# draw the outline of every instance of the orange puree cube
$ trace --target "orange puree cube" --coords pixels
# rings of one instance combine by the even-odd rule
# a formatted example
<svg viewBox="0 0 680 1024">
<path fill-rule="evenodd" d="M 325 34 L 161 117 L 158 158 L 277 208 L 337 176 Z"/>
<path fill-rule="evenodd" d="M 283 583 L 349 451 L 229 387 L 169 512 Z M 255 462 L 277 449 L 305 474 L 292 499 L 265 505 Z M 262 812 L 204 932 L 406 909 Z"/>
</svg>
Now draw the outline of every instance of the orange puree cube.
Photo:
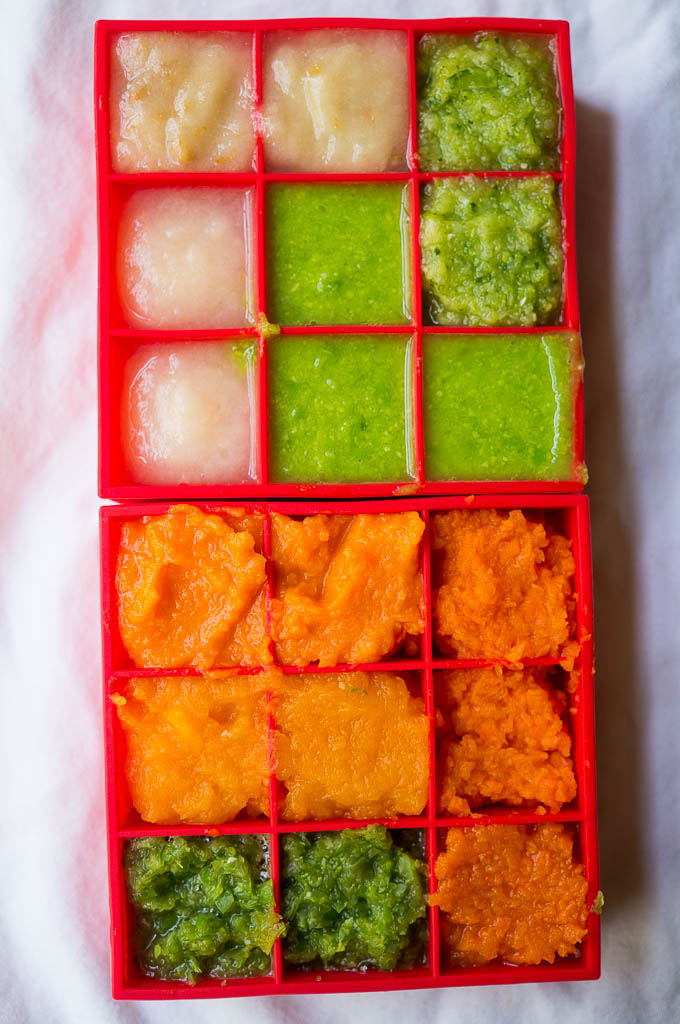
<svg viewBox="0 0 680 1024">
<path fill-rule="evenodd" d="M 271 659 L 266 631 L 265 589 L 265 560 L 261 552 L 262 518 L 247 515 L 236 509 L 225 515 L 208 515 L 192 505 L 175 505 L 166 515 L 148 516 L 126 522 L 122 527 L 116 574 L 120 634 L 127 652 L 138 667 L 164 667 L 193 666 L 202 669 L 218 666 L 267 664 Z"/>
<path fill-rule="evenodd" d="M 365 818 L 420 814 L 426 805 L 429 773 L 428 748 L 429 723 L 420 697 L 412 696 L 404 679 L 394 673 L 378 672 L 284 676 L 274 692 L 276 773 L 287 789 L 281 815 L 287 821 L 316 820 L 335 817 Z"/>
<path fill-rule="evenodd" d="M 491 825 L 449 829 L 446 840 L 446 850 L 437 857 L 435 870 L 440 886 L 429 902 L 443 910 L 442 933 L 453 966 L 476 966 L 499 958 L 513 964 L 536 964 L 577 953 L 578 945 L 585 935 L 588 910 L 586 901 L 587 885 L 582 866 L 573 860 L 573 835 L 569 828 L 557 823 L 545 823 L 532 826 Z"/>
<path fill-rule="evenodd" d="M 272 513 L 272 550 L 275 590 L 272 613 L 272 631 L 281 664 L 301 666 L 316 662 L 321 666 L 373 663 L 395 651 L 406 641 L 409 652 L 417 649 L 415 638 L 424 631 L 424 620 L 420 548 L 425 525 L 417 512 L 346 515 L 314 515 L 300 520 Z"/>
<path fill-rule="evenodd" d="M 542 523 L 526 518 L 521 511 L 502 512 L 485 509 L 452 511 L 432 516 L 433 604 L 436 644 L 443 653 L 459 658 L 497 658 L 516 663 L 528 658 L 550 657 L 571 667 L 579 648 L 573 639 L 575 606 L 572 583 L 575 569 L 569 540 Z"/>
<path fill-rule="evenodd" d="M 455 815 L 469 815 L 470 809 L 496 803 L 524 806 L 542 806 L 555 813 L 575 797 L 577 787 L 571 755 L 571 740 L 564 720 L 566 697 L 563 691 L 550 687 L 545 668 L 527 668 L 522 671 L 504 671 L 499 668 L 476 668 L 436 673 L 436 701 L 453 733 L 443 740 L 438 758 L 439 808 Z"/>
<path fill-rule="evenodd" d="M 132 679 L 123 693 L 112 696 L 126 737 L 125 772 L 133 805 L 144 821 L 169 825 L 181 823 L 219 824 L 230 821 L 242 811 L 251 816 L 268 813 L 269 765 L 265 676 L 141 678 Z"/>
</svg>

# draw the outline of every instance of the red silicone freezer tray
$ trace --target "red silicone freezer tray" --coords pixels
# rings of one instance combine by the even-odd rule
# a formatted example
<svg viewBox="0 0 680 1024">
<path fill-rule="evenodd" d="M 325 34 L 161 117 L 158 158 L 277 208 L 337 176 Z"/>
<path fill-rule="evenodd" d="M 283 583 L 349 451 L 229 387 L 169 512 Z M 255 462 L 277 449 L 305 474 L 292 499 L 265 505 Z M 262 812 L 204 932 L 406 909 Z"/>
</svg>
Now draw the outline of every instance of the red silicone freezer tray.
<svg viewBox="0 0 680 1024">
<path fill-rule="evenodd" d="M 253 833 L 268 836 L 271 853 L 271 869 L 277 900 L 279 889 L 279 837 L 287 832 L 356 827 L 366 822 L 340 820 L 287 824 L 278 820 L 277 782 L 271 777 L 269 818 L 237 820 L 220 827 L 189 826 L 165 827 L 144 824 L 132 807 L 123 770 L 125 741 L 110 697 L 129 677 L 195 674 L 192 670 L 134 669 L 125 652 L 118 633 L 115 585 L 115 570 L 121 525 L 130 518 L 162 514 L 171 506 L 166 503 L 110 506 L 101 509 L 101 554 L 103 669 L 113 993 L 116 998 L 196 998 L 283 993 L 372 991 L 467 985 L 592 979 L 600 976 L 600 918 L 591 911 L 580 957 L 534 967 L 494 964 L 479 968 L 449 969 L 440 953 L 438 911 L 430 908 L 428 964 L 403 971 L 377 972 L 304 971 L 284 965 L 280 939 L 275 945 L 272 977 L 231 981 L 200 980 L 194 987 L 146 978 L 137 967 L 131 945 L 131 911 L 126 898 L 122 865 L 123 846 L 128 839 L 141 836 Z M 396 499 L 389 503 L 389 511 L 417 510 L 426 523 L 421 562 L 427 623 L 418 656 L 406 657 L 399 653 L 379 666 L 409 673 L 419 683 L 430 722 L 430 777 L 428 806 L 421 816 L 379 822 L 392 827 L 422 829 L 426 840 L 430 892 L 435 889 L 434 862 L 446 828 L 470 825 L 472 819 L 443 816 L 436 811 L 435 736 L 433 673 L 439 668 L 462 667 L 486 663 L 446 659 L 433 648 L 431 619 L 429 525 L 431 512 L 456 508 L 484 508 L 540 510 L 571 539 L 576 565 L 577 635 L 582 647 L 576 664 L 581 684 L 569 700 L 569 722 L 578 787 L 576 800 L 559 813 L 538 815 L 529 810 L 493 808 L 473 820 L 483 824 L 558 821 L 572 823 L 577 837 L 576 856 L 582 858 L 588 883 L 588 903 L 591 907 L 599 888 L 597 844 L 593 688 L 592 589 L 588 499 L 581 495 L 487 495 L 483 496 Z M 356 502 L 348 503 L 238 503 L 265 516 L 264 553 L 269 556 L 269 510 L 301 515 L 322 512 L 332 514 L 385 511 L 385 502 Z M 207 512 L 218 513 L 232 504 L 196 503 Z M 311 667 L 284 672 L 337 671 Z M 527 664 L 560 664 L 544 657 Z"/>
<path fill-rule="evenodd" d="M 425 467 L 422 404 L 422 353 L 424 336 L 442 334 L 509 333 L 526 334 L 579 329 L 574 224 L 574 105 L 567 21 L 462 18 L 425 21 L 366 19 L 303 19 L 243 22 L 217 21 L 194 22 L 99 21 L 95 37 L 95 77 L 99 242 L 99 494 L 113 500 L 204 498 L 368 497 L 415 494 L 516 493 L 574 492 L 582 490 L 584 450 L 582 385 L 576 387 L 573 473 L 570 479 L 558 481 L 429 481 Z M 414 288 L 412 324 L 401 327 L 283 327 L 282 335 L 384 333 L 413 336 L 415 349 L 413 391 L 415 419 L 415 479 L 409 482 L 349 484 L 280 484 L 269 480 L 267 400 L 267 336 L 254 328 L 231 331 L 144 331 L 129 329 L 121 314 L 115 282 L 115 251 L 119 216 L 124 199 L 141 187 L 172 185 L 250 185 L 255 191 L 255 246 L 257 254 L 257 309 L 258 319 L 268 311 L 265 242 L 265 193 L 270 181 L 319 181 L 337 180 L 402 181 L 411 185 L 411 236 Z M 167 29 L 186 32 L 226 30 L 251 34 L 253 45 L 253 67 L 257 105 L 261 100 L 263 38 L 270 29 L 349 28 L 389 28 L 403 32 L 410 63 L 410 135 L 407 172 L 376 175 L 273 174 L 265 171 L 261 136 L 257 138 L 254 170 L 247 174 L 183 173 L 112 173 L 110 156 L 108 91 L 111 40 L 119 32 Z M 565 259 L 562 320 L 556 328 L 451 328 L 424 326 L 421 300 L 419 234 L 419 190 L 431 178 L 461 175 L 420 172 L 416 144 L 417 111 L 416 107 L 415 44 L 424 32 L 473 33 L 482 30 L 537 34 L 555 37 L 557 50 L 557 68 L 563 109 L 560 170 L 534 173 L 550 175 L 560 185 Z M 128 357 L 141 343 L 161 343 L 166 340 L 223 338 L 227 335 L 251 337 L 258 339 L 258 442 L 257 479 L 247 484 L 150 486 L 133 483 L 125 464 L 120 439 L 120 408 L 123 368 Z M 521 175 L 526 172 L 485 172 L 484 177 Z"/>
</svg>

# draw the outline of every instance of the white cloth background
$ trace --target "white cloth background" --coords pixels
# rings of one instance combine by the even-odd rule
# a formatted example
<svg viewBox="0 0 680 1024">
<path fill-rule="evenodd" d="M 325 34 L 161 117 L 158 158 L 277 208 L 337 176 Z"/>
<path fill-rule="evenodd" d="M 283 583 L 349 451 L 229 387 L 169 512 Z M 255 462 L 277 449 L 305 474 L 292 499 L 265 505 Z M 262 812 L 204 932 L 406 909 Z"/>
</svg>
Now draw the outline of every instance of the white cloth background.
<svg viewBox="0 0 680 1024">
<path fill-rule="evenodd" d="M 0 325 L 0 568 L 0 676 L 4 693 L 0 707 L 0 1022 L 237 1022 L 357 1021 L 508 1022 L 672 1022 L 680 1019 L 679 716 L 678 453 L 678 267 L 680 134 L 680 8 L 674 0 L 594 0 L 554 2 L 382 2 L 254 2 L 4 0 L 0 38 Z M 607 901 L 603 922 L 603 980 L 594 983 L 355 996 L 298 997 L 194 1003 L 114 1004 L 109 995 L 100 682 L 96 466 L 96 257 L 92 93 L 92 27 L 96 17 L 261 17 L 317 14 L 398 16 L 515 15 L 571 19 L 578 134 L 578 256 L 587 374 L 587 452 L 591 477 L 596 585 L 597 704 L 602 882 Z"/>
</svg>

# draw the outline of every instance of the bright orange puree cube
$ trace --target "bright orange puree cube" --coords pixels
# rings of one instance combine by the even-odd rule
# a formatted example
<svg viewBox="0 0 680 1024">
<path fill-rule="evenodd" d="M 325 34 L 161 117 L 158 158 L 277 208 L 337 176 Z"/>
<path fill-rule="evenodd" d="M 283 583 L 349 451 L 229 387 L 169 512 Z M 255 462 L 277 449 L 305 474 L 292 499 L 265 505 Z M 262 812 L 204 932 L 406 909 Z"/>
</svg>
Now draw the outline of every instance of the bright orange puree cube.
<svg viewBox="0 0 680 1024">
<path fill-rule="evenodd" d="M 276 774 L 286 788 L 281 814 L 286 821 L 315 820 L 338 817 L 375 818 L 421 814 L 427 801 L 429 767 L 428 746 L 429 721 L 420 696 L 412 696 L 404 679 L 392 672 L 355 673 L 284 676 L 274 692 L 273 707 L 275 726 Z"/>
<path fill-rule="evenodd" d="M 543 523 L 530 520 L 519 509 L 507 513 L 489 509 L 469 509 L 437 513 L 432 516 L 433 604 L 436 644 L 442 652 L 460 659 L 495 658 L 517 663 L 529 658 L 551 657 L 571 668 L 580 646 L 574 640 L 575 597 L 573 593 L 574 561 L 569 540 Z"/>
<path fill-rule="evenodd" d="M 218 824 L 230 821 L 243 811 L 250 817 L 268 813 L 269 754 L 268 750 L 266 682 L 264 676 L 234 676 L 133 678 L 123 691 L 113 696 L 126 739 L 125 773 L 134 807 L 145 821 L 169 825 L 181 823 Z"/>
<path fill-rule="evenodd" d="M 558 823 L 542 823 L 535 825 L 486 825 L 448 829 L 445 851 L 437 858 L 435 871 L 440 884 L 430 903 L 443 909 L 442 932 L 453 966 L 474 966 L 498 959 L 515 964 L 536 964 L 577 953 L 579 944 L 586 934 L 587 908 L 587 884 L 582 866 L 573 860 L 573 836 L 570 828 Z"/>
</svg>

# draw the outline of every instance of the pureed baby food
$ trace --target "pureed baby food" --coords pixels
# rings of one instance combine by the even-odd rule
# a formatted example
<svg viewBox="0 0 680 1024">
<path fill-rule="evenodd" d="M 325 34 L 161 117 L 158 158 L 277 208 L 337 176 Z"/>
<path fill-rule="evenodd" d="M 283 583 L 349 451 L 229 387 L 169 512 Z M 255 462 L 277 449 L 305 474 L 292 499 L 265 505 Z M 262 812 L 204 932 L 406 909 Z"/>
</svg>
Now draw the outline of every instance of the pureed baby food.
<svg viewBox="0 0 680 1024">
<path fill-rule="evenodd" d="M 440 22 L 100 23 L 97 29 L 98 154 L 101 244 L 100 299 L 101 493 L 156 501 L 102 509 L 103 636 L 114 995 L 126 999 L 365 990 L 597 977 L 599 945 L 592 705 L 592 612 L 587 499 L 567 494 L 583 486 L 582 369 L 573 245 L 573 113 L 566 23 Z M 391 497 L 391 501 L 277 504 L 272 497 Z"/>
</svg>

